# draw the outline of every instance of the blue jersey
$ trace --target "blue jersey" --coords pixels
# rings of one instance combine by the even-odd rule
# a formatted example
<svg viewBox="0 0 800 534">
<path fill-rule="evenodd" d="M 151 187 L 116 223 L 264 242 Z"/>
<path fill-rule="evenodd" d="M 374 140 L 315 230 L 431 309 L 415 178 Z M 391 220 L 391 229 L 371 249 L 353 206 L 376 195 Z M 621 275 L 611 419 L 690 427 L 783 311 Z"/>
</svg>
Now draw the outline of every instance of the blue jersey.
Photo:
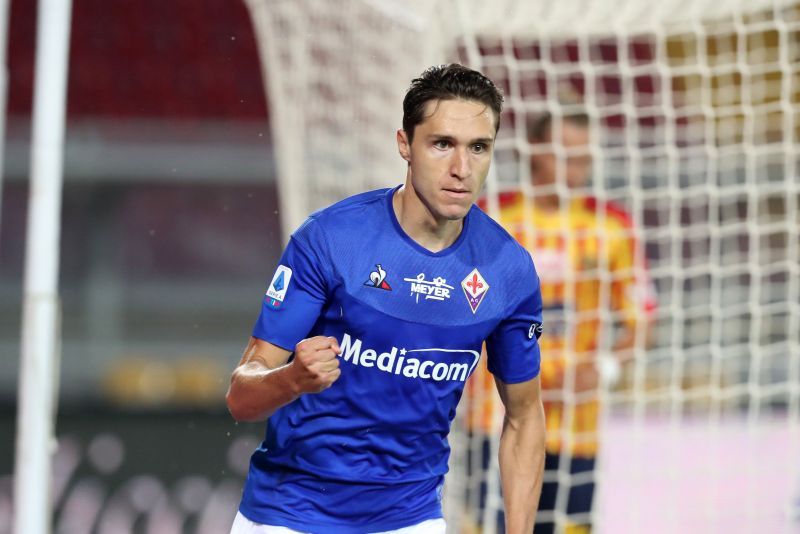
<svg viewBox="0 0 800 534">
<path fill-rule="evenodd" d="M 393 213 L 393 189 L 360 194 L 314 214 L 293 234 L 270 285 L 252 335 L 290 351 L 304 338 L 320 335 L 336 337 L 341 347 L 339 379 L 321 393 L 304 395 L 275 412 L 268 420 L 265 440 L 253 455 L 240 509 L 252 521 L 304 531 L 357 533 L 393 530 L 442 516 L 440 498 L 449 455 L 447 436 L 466 381 L 476 367 L 485 341 L 490 372 L 508 384 L 534 379 L 539 373 L 540 356 L 537 340 L 540 329 L 542 305 L 538 279 L 530 255 L 510 235 L 475 206 L 467 213 L 459 238 L 448 248 L 434 254 L 407 237 Z"/>
</svg>

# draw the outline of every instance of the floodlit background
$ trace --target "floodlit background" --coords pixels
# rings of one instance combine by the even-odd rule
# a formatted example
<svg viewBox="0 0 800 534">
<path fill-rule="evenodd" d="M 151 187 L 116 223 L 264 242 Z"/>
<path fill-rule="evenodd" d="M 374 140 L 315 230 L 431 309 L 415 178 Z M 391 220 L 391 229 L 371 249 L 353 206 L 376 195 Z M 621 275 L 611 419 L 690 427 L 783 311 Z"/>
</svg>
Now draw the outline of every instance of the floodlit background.
<svg viewBox="0 0 800 534">
<path fill-rule="evenodd" d="M 782 0 L 663 0 L 652 10 L 649 2 L 536 2 L 452 0 L 248 0 L 254 18 L 242 0 L 73 0 L 70 51 L 60 271 L 62 307 L 60 381 L 53 491 L 55 532 L 227 533 L 239 499 L 250 453 L 262 437 L 262 425 L 234 425 L 223 404 L 229 376 L 240 357 L 287 233 L 312 210 L 356 191 L 400 182 L 405 175 L 393 141 L 409 79 L 431 64 L 454 59 L 478 65 L 504 89 L 507 99 L 488 196 L 491 210 L 498 191 L 523 186 L 529 178 L 519 158 L 528 154 L 521 119 L 526 113 L 565 113 L 557 94 L 565 87 L 582 98 L 593 120 L 594 195 L 624 205 L 633 216 L 658 297 L 653 348 L 640 347 L 616 390 L 606 393 L 595 522 L 599 532 L 800 532 L 800 184 L 797 146 L 800 139 L 800 4 Z M 9 24 L 7 127 L 0 218 L 0 534 L 10 532 L 28 187 L 37 1 L 12 0 Z M 464 485 L 463 435 L 457 431 L 452 496 Z M 459 532 L 470 503 L 449 507 L 450 524 Z"/>
</svg>

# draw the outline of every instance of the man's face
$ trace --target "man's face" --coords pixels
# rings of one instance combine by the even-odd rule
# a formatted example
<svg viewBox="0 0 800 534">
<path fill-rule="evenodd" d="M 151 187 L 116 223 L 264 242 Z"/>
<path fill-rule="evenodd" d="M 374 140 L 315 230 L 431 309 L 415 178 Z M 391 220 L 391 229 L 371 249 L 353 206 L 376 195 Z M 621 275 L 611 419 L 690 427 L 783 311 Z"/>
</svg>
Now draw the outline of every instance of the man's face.
<svg viewBox="0 0 800 534">
<path fill-rule="evenodd" d="M 413 142 L 409 143 L 407 133 L 402 130 L 398 131 L 397 137 L 400 154 L 409 164 L 411 184 L 417 196 L 437 221 L 463 219 L 480 193 L 490 166 L 495 135 L 495 117 L 492 109 L 479 102 L 463 100 L 434 100 L 427 103 L 424 121 L 414 128 Z"/>
<path fill-rule="evenodd" d="M 560 178 L 571 189 L 578 189 L 586 186 L 590 176 L 591 168 L 591 157 L 589 151 L 589 133 L 586 127 L 566 121 L 561 121 L 560 135 L 553 127 L 543 143 L 547 150 L 543 153 L 533 154 L 530 159 L 532 181 L 534 185 L 540 185 L 545 186 L 555 184 Z M 563 162 L 562 167 L 563 179 L 559 175 L 559 158 L 554 147 L 559 147 Z M 555 133 L 556 138 L 552 138 Z"/>
</svg>

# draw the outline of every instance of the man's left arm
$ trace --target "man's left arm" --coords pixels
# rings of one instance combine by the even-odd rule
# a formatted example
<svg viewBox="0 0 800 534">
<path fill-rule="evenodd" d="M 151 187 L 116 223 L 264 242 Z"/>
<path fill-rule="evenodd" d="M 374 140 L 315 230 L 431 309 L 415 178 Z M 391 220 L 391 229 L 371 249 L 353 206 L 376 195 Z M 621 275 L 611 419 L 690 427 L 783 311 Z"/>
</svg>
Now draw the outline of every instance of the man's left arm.
<svg viewBox="0 0 800 534">
<path fill-rule="evenodd" d="M 505 409 L 505 414 L 500 442 L 499 461 L 505 510 L 506 532 L 510 534 L 530 534 L 533 530 L 542 484 L 545 453 L 545 421 L 543 408 L 540 396 L 540 380 L 538 376 L 530 380 L 514 384 L 507 384 L 496 378 L 496 385 Z"/>
</svg>

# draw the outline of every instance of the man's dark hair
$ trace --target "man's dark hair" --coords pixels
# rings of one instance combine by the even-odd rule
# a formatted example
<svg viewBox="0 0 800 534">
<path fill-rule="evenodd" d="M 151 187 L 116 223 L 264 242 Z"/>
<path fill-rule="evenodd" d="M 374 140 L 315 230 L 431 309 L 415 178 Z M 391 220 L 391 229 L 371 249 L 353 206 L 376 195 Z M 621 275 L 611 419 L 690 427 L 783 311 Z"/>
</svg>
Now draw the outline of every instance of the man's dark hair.
<svg viewBox="0 0 800 534">
<path fill-rule="evenodd" d="M 403 103 L 403 127 L 408 137 L 409 142 L 413 141 L 414 128 L 425 120 L 425 105 L 432 100 L 449 100 L 460 99 L 480 102 L 492 109 L 495 115 L 495 128 L 499 130 L 499 121 L 503 105 L 503 97 L 501 92 L 490 79 L 479 72 L 456 63 L 434 66 L 424 71 L 420 77 L 414 79 L 406 93 Z"/>
<path fill-rule="evenodd" d="M 547 141 L 551 131 L 553 120 L 553 115 L 547 112 L 533 117 L 527 121 L 526 128 L 528 141 L 532 143 L 543 143 Z M 590 119 L 588 113 L 582 112 L 571 112 L 560 117 L 561 123 L 568 123 L 585 129 L 589 129 Z"/>
</svg>

